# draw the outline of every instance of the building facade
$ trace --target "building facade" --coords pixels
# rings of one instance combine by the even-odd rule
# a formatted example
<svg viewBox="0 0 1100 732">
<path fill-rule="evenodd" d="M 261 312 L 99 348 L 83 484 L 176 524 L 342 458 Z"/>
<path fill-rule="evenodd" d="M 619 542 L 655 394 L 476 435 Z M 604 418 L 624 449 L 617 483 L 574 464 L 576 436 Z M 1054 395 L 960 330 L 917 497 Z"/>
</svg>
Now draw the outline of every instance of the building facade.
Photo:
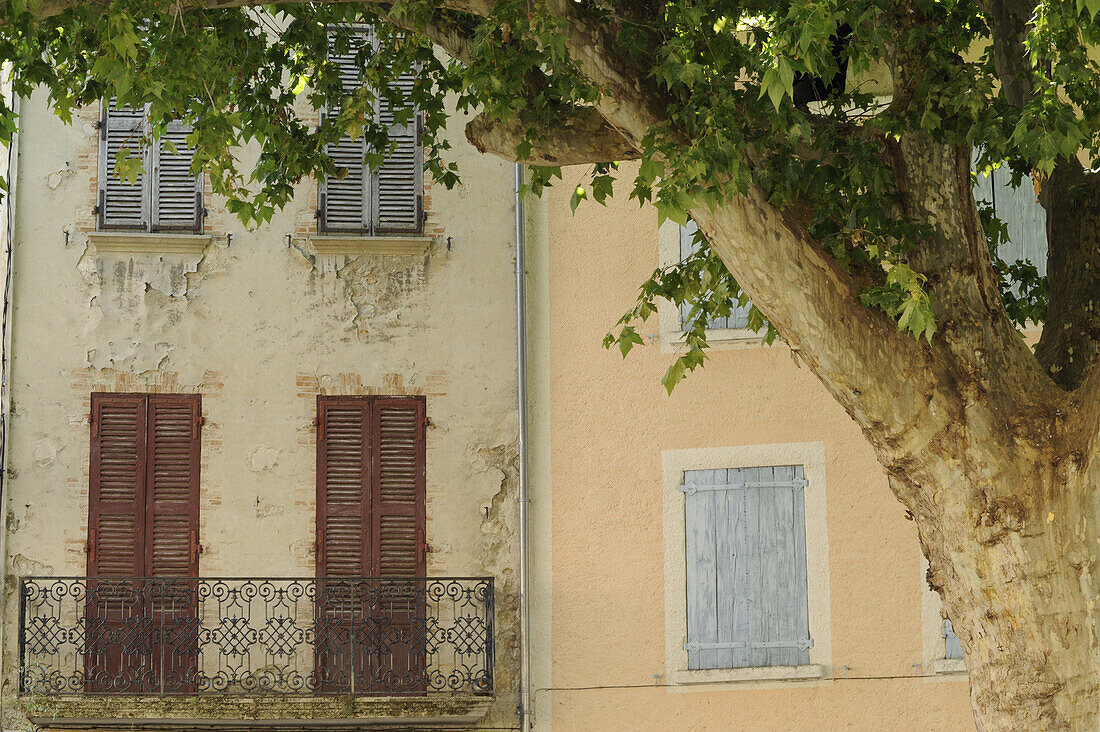
<svg viewBox="0 0 1100 732">
<path fill-rule="evenodd" d="M 646 343 L 624 358 L 600 344 L 654 269 L 691 254 L 693 228 L 658 222 L 656 211 L 621 197 L 569 211 L 570 191 L 562 186 L 527 204 L 530 461 L 533 570 L 533 711 L 535 729 L 586 730 L 882 729 L 973 730 L 966 672 L 958 642 L 935 594 L 928 589 L 916 532 L 860 430 L 787 346 L 765 346 L 745 326 L 743 308 L 709 327 L 709 360 L 668 395 L 660 382 L 682 343 L 681 313 L 667 303 L 639 331 Z M 1008 262 L 1025 257 L 1045 267 L 1042 214 L 1013 193 L 1006 173 L 979 179 L 977 194 L 997 207 L 1016 243 L 1000 253 Z M 580 169 L 564 174 L 566 181 L 584 178 Z M 623 165 L 622 180 L 631 180 L 633 168 Z"/>
<path fill-rule="evenodd" d="M 375 724 L 478 728 L 515 726 L 518 688 L 516 341 L 513 166 L 478 153 L 464 141 L 462 115 L 453 118 L 452 150 L 466 181 L 449 192 L 422 179 L 415 131 L 406 130 L 380 170 L 364 170 L 355 140 L 336 146 L 350 173 L 326 186 L 303 181 L 292 204 L 259 229 L 247 231 L 190 167 L 184 126 L 169 126 L 165 136 L 177 144 L 143 147 L 144 113 L 105 103 L 79 111 L 70 127 L 53 117 L 44 93 L 20 100 L 20 129 L 13 156 L 12 242 L 4 481 L 3 729 L 43 728 L 352 727 Z M 121 146 L 143 156 L 144 172 L 133 184 L 110 175 Z"/>
</svg>

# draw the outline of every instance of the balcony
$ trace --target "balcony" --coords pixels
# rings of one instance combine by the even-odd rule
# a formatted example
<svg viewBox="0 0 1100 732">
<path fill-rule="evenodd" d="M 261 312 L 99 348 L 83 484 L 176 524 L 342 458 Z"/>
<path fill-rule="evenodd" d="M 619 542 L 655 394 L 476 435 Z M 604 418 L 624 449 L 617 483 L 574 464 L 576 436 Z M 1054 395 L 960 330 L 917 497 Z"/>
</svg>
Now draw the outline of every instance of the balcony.
<svg viewBox="0 0 1100 732">
<path fill-rule="evenodd" d="M 474 722 L 486 713 L 493 697 L 493 578 L 155 578 L 81 578 L 27 577 L 20 582 L 20 694 L 31 721 L 54 728 L 90 726 L 125 728 L 141 726 L 168 728 L 231 727 L 245 719 L 258 726 L 296 728 L 378 725 L 458 726 Z"/>
</svg>

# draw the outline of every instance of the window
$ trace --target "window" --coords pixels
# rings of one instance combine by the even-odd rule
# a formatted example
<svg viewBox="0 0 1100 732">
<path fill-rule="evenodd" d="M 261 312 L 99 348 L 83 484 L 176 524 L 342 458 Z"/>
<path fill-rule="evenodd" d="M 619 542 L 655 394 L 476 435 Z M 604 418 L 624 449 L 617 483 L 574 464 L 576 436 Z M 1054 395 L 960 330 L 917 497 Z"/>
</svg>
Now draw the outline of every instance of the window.
<svg viewBox="0 0 1100 732">
<path fill-rule="evenodd" d="M 100 141 L 98 197 L 96 209 L 99 230 L 165 231 L 202 233 L 205 214 L 203 206 L 202 176 L 191 174 L 193 151 L 185 145 L 192 128 L 180 122 L 170 123 L 158 141 L 150 147 L 146 139 L 148 121 L 146 111 L 120 107 L 112 100 L 104 105 L 100 126 Z M 130 155 L 141 158 L 142 172 L 133 183 L 120 179 L 115 172 L 119 151 L 125 147 Z"/>
<path fill-rule="evenodd" d="M 804 487 L 806 483 L 802 466 L 685 470 L 682 489 L 685 498 L 687 614 L 688 669 L 703 669 L 808 665 L 812 641 L 809 631 Z"/>
<path fill-rule="evenodd" d="M 419 135 L 420 117 L 417 113 L 409 124 L 396 124 L 387 99 L 376 101 L 375 118 L 380 124 L 387 125 L 390 143 L 397 145 L 377 169 L 366 169 L 363 160 L 368 151 L 366 139 L 345 137 L 326 149 L 338 167 L 346 170 L 345 176 L 328 179 L 321 185 L 318 208 L 319 230 L 323 233 L 354 233 L 370 235 L 412 233 L 421 232 L 423 215 L 423 154 Z M 364 45 L 376 43 L 371 31 L 364 31 L 355 37 L 359 41 L 345 54 L 331 53 L 330 58 L 339 68 L 345 91 L 351 94 L 362 82 L 362 74 L 356 63 L 356 51 Z M 398 76 L 396 87 L 407 99 L 416 76 L 411 70 Z M 326 116 L 339 115 L 339 106 L 327 110 Z"/>
<path fill-rule="evenodd" d="M 85 689 L 92 692 L 140 693 L 155 689 L 192 691 L 197 668 L 198 619 L 195 604 L 179 599 L 188 593 L 172 591 L 175 584 L 198 575 L 198 499 L 201 405 L 199 395 L 96 394 L 92 394 L 88 546 L 88 581 L 87 585 L 84 672 Z"/>
<path fill-rule="evenodd" d="M 318 583 L 315 658 L 319 688 L 323 691 L 346 689 L 379 692 L 399 678 L 402 691 L 420 692 L 426 689 L 424 636 L 430 633 L 423 579 L 425 572 L 425 400 L 421 397 L 365 396 L 319 396 L 318 401 L 317 480 L 317 577 L 326 581 Z"/>
<path fill-rule="evenodd" d="M 735 304 L 728 318 L 716 318 L 708 320 L 706 328 L 711 329 L 746 329 L 748 325 L 748 318 L 752 303 L 741 305 Z M 698 246 L 694 238 L 698 228 L 694 221 L 689 221 L 686 226 L 680 226 L 680 262 L 698 251 Z M 684 302 L 681 306 L 680 319 L 680 325 L 683 330 L 692 306 Z"/>
<path fill-rule="evenodd" d="M 941 632 L 945 643 L 945 653 L 944 658 L 949 659 L 963 659 L 963 655 L 960 642 L 953 630 L 951 621 L 945 618 L 943 621 L 943 628 Z"/>
</svg>

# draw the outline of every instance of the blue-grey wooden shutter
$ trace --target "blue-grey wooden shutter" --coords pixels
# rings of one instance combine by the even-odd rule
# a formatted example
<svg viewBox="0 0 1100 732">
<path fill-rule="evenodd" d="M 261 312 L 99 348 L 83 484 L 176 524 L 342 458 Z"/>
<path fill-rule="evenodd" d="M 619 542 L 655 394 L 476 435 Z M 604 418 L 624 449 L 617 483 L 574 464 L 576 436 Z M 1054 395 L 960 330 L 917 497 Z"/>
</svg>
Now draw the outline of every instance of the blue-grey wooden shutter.
<svg viewBox="0 0 1100 732">
<path fill-rule="evenodd" d="M 686 471 L 684 475 L 687 591 L 687 643 L 689 669 L 807 664 L 812 643 L 809 637 L 803 477 L 802 467 Z"/>
<path fill-rule="evenodd" d="M 748 468 L 741 471 L 745 479 L 749 549 L 749 572 L 751 666 L 805 665 L 809 662 L 809 647 L 813 646 L 809 636 L 803 471 L 801 467 Z"/>
<path fill-rule="evenodd" d="M 1041 276 L 1046 274 L 1047 259 L 1046 212 L 1036 200 L 1033 180 L 1028 176 L 1024 176 L 1018 188 L 1011 187 L 1011 172 L 1003 165 L 986 176 L 979 173 L 975 184 L 975 198 L 992 204 L 998 218 L 1006 224 L 1010 240 L 1002 244 L 997 252 L 1000 258 L 1010 264 L 1018 260 L 1028 260 L 1036 267 Z"/>
<path fill-rule="evenodd" d="M 706 328 L 711 329 L 720 329 L 729 328 L 742 329 L 748 327 L 748 315 L 752 305 L 747 303 L 743 306 L 735 304 L 729 317 L 708 319 Z M 698 228 L 694 221 L 689 220 L 686 225 L 680 227 L 680 257 L 682 261 L 696 252 L 698 247 L 693 238 Z M 685 302 L 681 307 L 680 321 L 682 326 L 686 323 L 692 305 Z"/>
<path fill-rule="evenodd" d="M 944 658 L 949 659 L 962 659 L 963 655 L 960 642 L 956 634 L 954 633 L 951 621 L 945 618 L 943 621 L 943 626 L 941 632 L 942 637 L 945 639 L 945 653 Z"/>
<path fill-rule="evenodd" d="M 747 538 L 745 530 L 745 491 L 728 485 L 726 469 L 685 471 L 685 493 L 687 597 L 687 644 L 689 668 L 696 669 L 744 667 L 749 664 L 749 635 L 747 583 Z"/>
<path fill-rule="evenodd" d="M 186 139 L 193 129 L 183 122 L 171 122 L 157 144 L 153 167 L 153 191 L 152 195 L 153 229 L 161 231 L 188 231 L 201 232 L 203 224 L 202 177 L 192 174 L 191 165 L 194 158 L 194 151 L 186 145 Z"/>
<path fill-rule="evenodd" d="M 390 144 L 397 146 L 386 155 L 380 168 L 375 172 L 374 229 L 380 233 L 397 232 L 410 233 L 420 231 L 422 218 L 422 186 L 423 155 L 419 132 L 419 114 L 415 112 L 408 122 L 396 125 L 389 101 L 383 96 L 378 102 L 378 121 L 383 125 L 387 126 Z M 407 107 L 416 76 L 414 70 L 400 74 L 391 87 L 402 92 Z"/>
<path fill-rule="evenodd" d="M 321 232 L 370 233 L 370 179 L 364 165 L 366 142 L 363 136 L 354 139 L 345 135 L 337 142 L 327 146 L 326 151 L 340 171 L 339 177 L 330 177 L 321 185 L 319 195 L 319 224 Z M 369 34 L 362 32 L 352 37 L 348 51 L 342 55 L 330 49 L 329 60 L 336 65 L 346 94 L 352 94 L 362 83 L 361 69 L 356 59 L 358 49 L 364 44 L 370 43 Z M 340 112 L 340 105 L 332 105 L 322 117 L 322 121 L 329 116 L 337 116 Z"/>
<path fill-rule="evenodd" d="M 148 185 L 148 157 L 144 146 L 145 123 L 145 108 L 136 110 L 126 107 L 118 107 L 113 99 L 104 103 L 104 111 L 101 118 L 97 208 L 99 229 L 125 229 L 144 230 L 148 229 L 150 219 Z M 131 157 L 141 158 L 143 162 L 143 171 L 135 182 L 131 183 L 122 180 L 116 175 L 115 168 L 119 152 L 122 148 L 126 149 Z"/>
</svg>

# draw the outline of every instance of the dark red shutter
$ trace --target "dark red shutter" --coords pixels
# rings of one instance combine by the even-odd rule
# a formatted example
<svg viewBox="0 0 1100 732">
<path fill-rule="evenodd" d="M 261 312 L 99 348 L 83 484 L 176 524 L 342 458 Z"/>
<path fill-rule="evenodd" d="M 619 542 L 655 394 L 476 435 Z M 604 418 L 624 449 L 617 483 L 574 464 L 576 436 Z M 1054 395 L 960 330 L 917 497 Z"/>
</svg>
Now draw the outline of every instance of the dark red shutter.
<svg viewBox="0 0 1100 732">
<path fill-rule="evenodd" d="M 317 577 L 361 577 L 369 574 L 369 496 L 364 488 L 369 471 L 369 403 L 365 397 L 332 397 L 318 396 L 317 480 Z"/>
<path fill-rule="evenodd" d="M 144 575 L 146 415 L 146 403 L 143 395 L 93 393 L 91 397 L 91 442 L 89 483 L 88 575 L 94 577 L 134 577 Z"/>
<path fill-rule="evenodd" d="M 425 488 L 424 401 L 422 397 L 375 397 L 372 418 L 372 443 L 375 447 L 372 463 L 371 486 L 372 500 L 373 558 L 372 575 L 382 577 L 419 577 L 425 574 L 424 547 L 425 503 Z"/>
<path fill-rule="evenodd" d="M 146 570 L 151 577 L 195 577 L 198 572 L 198 496 L 199 492 L 201 395 L 174 395 L 151 395 L 148 399 L 147 479 L 146 522 L 148 538 L 146 544 Z"/>
</svg>

